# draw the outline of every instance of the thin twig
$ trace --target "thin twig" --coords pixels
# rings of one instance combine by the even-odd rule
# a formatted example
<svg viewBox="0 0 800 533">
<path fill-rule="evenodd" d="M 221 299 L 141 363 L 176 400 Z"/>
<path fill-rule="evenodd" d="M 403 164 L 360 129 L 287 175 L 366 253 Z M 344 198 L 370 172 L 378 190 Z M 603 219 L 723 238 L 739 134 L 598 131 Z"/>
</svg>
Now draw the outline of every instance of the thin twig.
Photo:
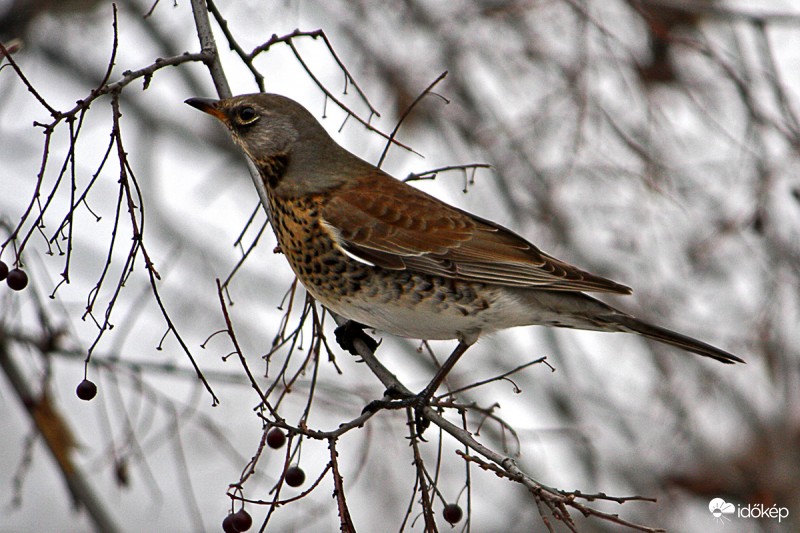
<svg viewBox="0 0 800 533">
<path fill-rule="evenodd" d="M 434 87 L 447 76 L 448 72 L 444 71 L 427 87 L 415 98 L 399 118 L 394 128 L 387 138 L 387 142 L 376 165 L 379 169 L 381 167 L 388 153 L 389 148 L 396 142 L 395 138 L 404 120 L 408 117 L 419 102 L 426 96 L 432 93 Z M 442 97 L 447 103 L 447 100 Z"/>
</svg>

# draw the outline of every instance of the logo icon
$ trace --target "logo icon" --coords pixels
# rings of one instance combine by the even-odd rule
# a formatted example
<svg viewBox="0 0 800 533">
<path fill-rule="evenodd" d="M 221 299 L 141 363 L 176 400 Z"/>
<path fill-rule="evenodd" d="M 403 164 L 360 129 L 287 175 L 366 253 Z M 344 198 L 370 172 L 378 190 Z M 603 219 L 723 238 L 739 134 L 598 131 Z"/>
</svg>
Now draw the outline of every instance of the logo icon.
<svg viewBox="0 0 800 533">
<path fill-rule="evenodd" d="M 713 516 L 715 521 L 722 523 L 726 521 L 731 522 L 730 518 L 723 515 L 732 514 L 735 512 L 735 505 L 727 502 L 721 498 L 714 498 L 708 503 L 709 510 Z"/>
</svg>

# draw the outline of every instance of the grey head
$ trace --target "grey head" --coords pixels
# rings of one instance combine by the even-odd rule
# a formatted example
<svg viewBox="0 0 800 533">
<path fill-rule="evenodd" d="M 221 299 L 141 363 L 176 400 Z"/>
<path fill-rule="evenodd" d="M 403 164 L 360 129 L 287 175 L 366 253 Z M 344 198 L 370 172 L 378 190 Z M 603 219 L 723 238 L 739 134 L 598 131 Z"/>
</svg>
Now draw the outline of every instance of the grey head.
<svg viewBox="0 0 800 533">
<path fill-rule="evenodd" d="M 254 163 L 271 188 L 280 194 L 292 195 L 319 192 L 341 185 L 351 174 L 365 171 L 365 166 L 371 166 L 339 146 L 310 112 L 297 102 L 282 95 L 263 93 L 255 93 L 219 100 L 200 98 L 187 99 L 186 103 L 217 118 L 228 128 L 234 141 Z"/>
</svg>

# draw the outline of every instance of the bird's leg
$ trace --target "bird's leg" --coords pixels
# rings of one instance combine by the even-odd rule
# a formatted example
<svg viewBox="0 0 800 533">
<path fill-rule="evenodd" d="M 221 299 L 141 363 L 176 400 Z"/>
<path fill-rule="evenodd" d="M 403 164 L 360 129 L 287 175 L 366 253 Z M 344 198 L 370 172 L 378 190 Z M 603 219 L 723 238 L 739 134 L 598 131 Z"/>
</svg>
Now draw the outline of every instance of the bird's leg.
<svg viewBox="0 0 800 533">
<path fill-rule="evenodd" d="M 336 328 L 334 332 L 336 340 L 340 347 L 353 355 L 359 355 L 356 350 L 353 343 L 354 339 L 358 338 L 362 340 L 373 354 L 380 344 L 363 331 L 366 326 L 357 322 L 348 319 L 344 324 Z"/>
<path fill-rule="evenodd" d="M 459 343 L 444 363 L 438 370 L 434 377 L 424 390 L 417 395 L 414 399 L 415 411 L 415 421 L 417 434 L 421 436 L 424 431 L 428 427 L 429 423 L 422 415 L 422 411 L 429 403 L 436 391 L 463 354 L 467 351 L 471 344 L 460 340 Z"/>
<path fill-rule="evenodd" d="M 400 409 L 414 406 L 416 433 L 420 438 L 430 424 L 423 416 L 422 410 L 429 405 L 431 399 L 441 384 L 460 358 L 473 343 L 459 341 L 459 343 L 423 391 L 415 395 L 410 395 L 406 392 L 390 389 L 385 392 L 384 399 L 371 401 L 362 412 L 375 412 L 381 409 Z"/>
<path fill-rule="evenodd" d="M 461 357 L 471 345 L 460 340 L 459 343 L 454 350 L 438 370 L 434 377 L 429 383 L 424 390 L 417 395 L 417 399 L 423 404 L 427 404 L 433 396 L 438 388 Z"/>
</svg>

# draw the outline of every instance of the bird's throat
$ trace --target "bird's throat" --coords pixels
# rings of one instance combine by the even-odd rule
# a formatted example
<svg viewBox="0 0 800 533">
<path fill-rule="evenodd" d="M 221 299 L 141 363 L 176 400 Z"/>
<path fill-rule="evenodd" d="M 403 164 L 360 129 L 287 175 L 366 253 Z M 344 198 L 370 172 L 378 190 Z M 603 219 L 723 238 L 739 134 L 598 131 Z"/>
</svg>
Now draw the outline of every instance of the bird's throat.
<svg viewBox="0 0 800 533">
<path fill-rule="evenodd" d="M 265 186 L 269 189 L 276 189 L 284 177 L 289 164 L 289 154 L 279 154 L 269 158 L 256 161 L 255 162 Z"/>
</svg>

